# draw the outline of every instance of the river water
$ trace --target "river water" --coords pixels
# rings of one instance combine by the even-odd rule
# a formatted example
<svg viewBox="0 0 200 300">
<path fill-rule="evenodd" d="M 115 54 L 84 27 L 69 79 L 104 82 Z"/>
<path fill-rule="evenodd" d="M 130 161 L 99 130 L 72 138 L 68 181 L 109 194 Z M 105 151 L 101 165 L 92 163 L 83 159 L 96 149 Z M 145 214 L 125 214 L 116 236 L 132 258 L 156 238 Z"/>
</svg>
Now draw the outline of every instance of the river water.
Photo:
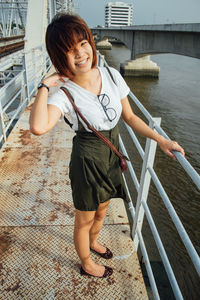
<svg viewBox="0 0 200 300">
<path fill-rule="evenodd" d="M 170 54 L 152 55 L 151 59 L 161 67 L 159 79 L 151 78 L 124 78 L 133 92 L 153 117 L 161 117 L 162 121 L 161 126 L 170 138 L 179 142 L 185 150 L 186 157 L 200 175 L 200 60 L 188 57 Z M 167 156 L 158 148 L 154 165 L 155 170 L 182 222 L 186 230 L 198 253 L 200 253 L 200 220 L 199 216 L 200 200 L 200 193 L 182 168 L 179 163 L 171 159 Z M 200 299 L 200 280 L 195 270 L 182 242 L 181 242 L 173 224 L 161 199 L 157 193 L 153 184 L 151 184 L 150 193 L 148 199 L 148 204 L 159 232 L 179 285 L 185 299 L 190 300 L 196 300 Z M 150 229 L 145 218 L 143 229 L 143 234 L 147 241 L 147 247 L 150 252 L 150 257 L 153 269 L 158 283 L 161 299 L 168 300 L 175 299 L 169 287 L 165 274 L 161 272 L 162 267 L 160 261 L 160 256 L 154 249 L 155 246 Z M 119 70 L 120 66 L 120 62 L 130 59 L 130 52 L 124 45 L 113 45 L 112 50 L 107 50 L 101 51 L 108 63 Z M 132 144 L 128 135 L 122 127 L 122 136 L 135 168 L 139 179 L 141 167 L 141 161 Z M 131 184 L 130 190 L 133 201 L 135 203 L 136 192 Z M 135 106 L 133 105 L 133 110 L 142 117 Z M 139 138 L 143 146 L 144 144 L 144 138 Z"/>
</svg>

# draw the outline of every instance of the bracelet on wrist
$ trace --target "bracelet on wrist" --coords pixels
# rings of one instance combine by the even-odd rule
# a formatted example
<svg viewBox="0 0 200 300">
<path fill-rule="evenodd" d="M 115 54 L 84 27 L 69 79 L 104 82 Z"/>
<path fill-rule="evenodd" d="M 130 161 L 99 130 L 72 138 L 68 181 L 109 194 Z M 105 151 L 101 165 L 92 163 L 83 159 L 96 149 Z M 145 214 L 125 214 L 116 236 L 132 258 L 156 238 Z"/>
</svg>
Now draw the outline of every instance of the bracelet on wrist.
<svg viewBox="0 0 200 300">
<path fill-rule="evenodd" d="M 41 88 L 44 87 L 48 90 L 49 93 L 49 88 L 46 84 L 42 83 L 40 83 L 38 87 L 39 90 Z"/>
</svg>

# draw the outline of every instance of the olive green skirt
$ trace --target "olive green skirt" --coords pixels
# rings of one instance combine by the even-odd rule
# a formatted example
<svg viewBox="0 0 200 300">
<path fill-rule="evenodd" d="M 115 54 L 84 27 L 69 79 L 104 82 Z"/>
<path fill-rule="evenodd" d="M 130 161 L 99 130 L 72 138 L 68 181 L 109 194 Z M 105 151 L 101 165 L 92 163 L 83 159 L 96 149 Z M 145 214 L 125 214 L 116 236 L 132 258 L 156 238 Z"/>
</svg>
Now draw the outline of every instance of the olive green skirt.
<svg viewBox="0 0 200 300">
<path fill-rule="evenodd" d="M 92 133 L 88 132 L 82 128 L 81 130 L 78 130 L 76 135 L 73 139 L 73 145 L 71 157 L 69 175 L 71 182 L 73 202 L 76 209 L 83 211 L 96 211 L 100 203 L 102 203 L 112 198 L 122 198 L 126 201 L 129 201 L 121 171 L 119 164 L 119 159 L 113 151 L 97 137 Z M 109 131 L 100 131 L 105 136 L 114 144 L 117 149 L 119 148 L 118 126 Z"/>
</svg>

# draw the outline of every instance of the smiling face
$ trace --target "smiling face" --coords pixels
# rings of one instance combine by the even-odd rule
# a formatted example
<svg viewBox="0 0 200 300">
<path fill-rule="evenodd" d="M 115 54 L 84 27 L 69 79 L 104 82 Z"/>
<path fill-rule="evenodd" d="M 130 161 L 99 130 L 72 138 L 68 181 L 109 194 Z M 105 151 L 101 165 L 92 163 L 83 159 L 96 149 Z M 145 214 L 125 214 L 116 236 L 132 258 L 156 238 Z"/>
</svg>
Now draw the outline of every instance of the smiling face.
<svg viewBox="0 0 200 300">
<path fill-rule="evenodd" d="M 68 51 L 66 56 L 67 56 L 68 65 L 71 72 L 74 76 L 80 75 L 85 73 L 91 70 L 93 61 L 93 50 L 90 44 L 87 40 L 83 40 L 79 42 L 78 42 Z"/>
<path fill-rule="evenodd" d="M 90 30 L 85 22 L 80 17 L 73 15 L 60 13 L 56 15 L 48 26 L 46 34 L 46 46 L 48 53 L 55 68 L 57 72 L 66 77 L 71 78 L 79 74 L 82 74 L 92 68 L 95 68 L 97 64 L 97 59 L 96 48 L 94 40 Z"/>
</svg>

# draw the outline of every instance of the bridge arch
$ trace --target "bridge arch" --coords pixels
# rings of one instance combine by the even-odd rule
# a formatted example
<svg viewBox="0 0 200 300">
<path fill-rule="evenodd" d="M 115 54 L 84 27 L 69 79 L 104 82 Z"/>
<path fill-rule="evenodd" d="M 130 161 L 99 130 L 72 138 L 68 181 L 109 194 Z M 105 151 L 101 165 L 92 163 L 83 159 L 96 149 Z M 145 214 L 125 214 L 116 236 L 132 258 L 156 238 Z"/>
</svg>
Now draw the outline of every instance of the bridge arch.
<svg viewBox="0 0 200 300">
<path fill-rule="evenodd" d="M 131 59 L 135 59 L 137 55 L 147 54 L 171 53 L 188 56 L 196 58 L 200 58 L 200 23 L 197 24 L 175 24 L 163 25 L 135 26 L 123 28 L 124 27 L 114 28 L 93 28 L 92 33 L 97 35 L 99 40 L 101 40 L 105 37 L 111 38 L 116 38 L 123 42 L 131 51 Z"/>
</svg>

